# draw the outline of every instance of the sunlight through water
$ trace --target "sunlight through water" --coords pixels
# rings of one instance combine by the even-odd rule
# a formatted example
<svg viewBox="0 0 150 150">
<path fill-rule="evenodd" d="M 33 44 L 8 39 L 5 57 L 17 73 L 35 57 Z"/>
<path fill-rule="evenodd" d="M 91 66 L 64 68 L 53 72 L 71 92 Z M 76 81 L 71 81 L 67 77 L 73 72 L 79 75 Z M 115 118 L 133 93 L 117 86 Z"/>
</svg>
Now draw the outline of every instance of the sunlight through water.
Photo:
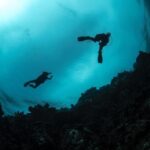
<svg viewBox="0 0 150 150">
<path fill-rule="evenodd" d="M 26 0 L 0 0 L 0 24 L 3 24 L 11 22 L 13 20 L 17 19 L 17 16 L 18 18 L 20 14 L 23 13 L 24 10 L 26 9 L 28 0 L 24 1 Z"/>
</svg>

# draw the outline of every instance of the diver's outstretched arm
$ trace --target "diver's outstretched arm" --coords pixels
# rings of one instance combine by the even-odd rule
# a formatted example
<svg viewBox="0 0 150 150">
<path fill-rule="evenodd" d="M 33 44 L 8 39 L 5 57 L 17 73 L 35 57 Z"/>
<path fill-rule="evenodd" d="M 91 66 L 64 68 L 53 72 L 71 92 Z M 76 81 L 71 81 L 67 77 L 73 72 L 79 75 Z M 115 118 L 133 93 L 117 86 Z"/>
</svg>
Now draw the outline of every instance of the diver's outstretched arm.
<svg viewBox="0 0 150 150">
<path fill-rule="evenodd" d="M 81 41 L 90 40 L 94 42 L 96 42 L 95 39 L 95 38 L 88 36 L 81 36 L 76 39 L 79 41 Z"/>
</svg>

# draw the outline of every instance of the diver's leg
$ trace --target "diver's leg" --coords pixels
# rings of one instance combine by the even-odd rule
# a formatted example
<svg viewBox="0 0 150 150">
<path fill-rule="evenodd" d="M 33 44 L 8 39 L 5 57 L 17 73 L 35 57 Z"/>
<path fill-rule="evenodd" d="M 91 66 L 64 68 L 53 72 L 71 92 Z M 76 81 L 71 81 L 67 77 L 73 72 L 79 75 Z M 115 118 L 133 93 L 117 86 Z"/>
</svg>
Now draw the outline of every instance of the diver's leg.
<svg viewBox="0 0 150 150">
<path fill-rule="evenodd" d="M 103 61 L 102 55 L 102 51 L 103 50 L 99 51 L 98 56 L 98 63 L 102 63 Z"/>
<path fill-rule="evenodd" d="M 35 88 L 36 88 L 36 85 L 30 84 L 30 87 Z"/>
<path fill-rule="evenodd" d="M 98 57 L 98 63 L 102 63 L 103 61 L 102 53 L 103 45 L 99 44 L 99 48 Z"/>
<path fill-rule="evenodd" d="M 32 84 L 29 85 L 31 86 L 29 87 L 36 88 L 40 85 L 40 83 L 36 83 L 36 81 L 34 85 Z"/>
<path fill-rule="evenodd" d="M 79 38 L 78 36 L 78 41 L 81 41 L 90 40 L 94 42 L 96 42 L 95 39 L 95 38 L 88 36 L 80 36 Z"/>
<path fill-rule="evenodd" d="M 36 80 L 32 80 L 27 82 L 24 84 L 24 87 L 26 87 L 32 83 L 36 82 L 34 81 Z"/>
</svg>

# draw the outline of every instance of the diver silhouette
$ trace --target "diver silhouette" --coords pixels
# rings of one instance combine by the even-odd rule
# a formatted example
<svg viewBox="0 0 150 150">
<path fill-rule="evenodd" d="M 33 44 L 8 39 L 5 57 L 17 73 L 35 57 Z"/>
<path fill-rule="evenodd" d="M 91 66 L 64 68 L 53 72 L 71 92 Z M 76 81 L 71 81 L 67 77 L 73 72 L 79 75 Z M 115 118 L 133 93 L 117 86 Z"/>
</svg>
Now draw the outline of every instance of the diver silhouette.
<svg viewBox="0 0 150 150">
<path fill-rule="evenodd" d="M 52 74 L 49 78 L 48 75 L 53 73 L 44 72 L 38 77 L 37 78 L 37 79 L 29 81 L 24 84 L 24 87 L 31 86 L 29 87 L 36 88 L 47 80 L 51 80 L 53 77 L 53 76 Z"/>
<path fill-rule="evenodd" d="M 86 36 L 82 36 L 78 37 L 78 41 L 82 41 L 89 40 L 95 42 L 99 42 L 99 46 L 98 57 L 98 63 L 102 63 L 103 62 L 102 51 L 105 46 L 109 43 L 109 38 L 110 40 L 111 33 L 108 32 L 108 33 L 97 34 L 95 37 Z"/>
</svg>

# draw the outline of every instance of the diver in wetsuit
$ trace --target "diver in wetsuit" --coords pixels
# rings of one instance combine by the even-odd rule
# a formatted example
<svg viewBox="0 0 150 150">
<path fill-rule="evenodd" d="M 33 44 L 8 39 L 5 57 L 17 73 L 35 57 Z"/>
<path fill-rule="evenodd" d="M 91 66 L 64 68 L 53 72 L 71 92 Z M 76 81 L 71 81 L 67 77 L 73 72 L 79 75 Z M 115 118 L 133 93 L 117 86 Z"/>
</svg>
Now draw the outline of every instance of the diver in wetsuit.
<svg viewBox="0 0 150 150">
<path fill-rule="evenodd" d="M 90 40 L 94 42 L 99 42 L 99 46 L 98 59 L 98 63 L 102 63 L 103 62 L 102 51 L 103 47 L 107 45 L 109 42 L 109 38 L 110 40 L 111 33 L 101 33 L 103 34 L 98 34 L 94 37 L 86 36 L 82 36 L 78 37 L 78 41 L 81 41 Z"/>
<path fill-rule="evenodd" d="M 47 80 L 51 80 L 53 77 L 53 76 L 52 74 L 49 78 L 48 75 L 53 73 L 43 72 L 37 79 L 29 81 L 24 84 L 24 87 L 31 86 L 29 87 L 36 88 Z"/>
</svg>

